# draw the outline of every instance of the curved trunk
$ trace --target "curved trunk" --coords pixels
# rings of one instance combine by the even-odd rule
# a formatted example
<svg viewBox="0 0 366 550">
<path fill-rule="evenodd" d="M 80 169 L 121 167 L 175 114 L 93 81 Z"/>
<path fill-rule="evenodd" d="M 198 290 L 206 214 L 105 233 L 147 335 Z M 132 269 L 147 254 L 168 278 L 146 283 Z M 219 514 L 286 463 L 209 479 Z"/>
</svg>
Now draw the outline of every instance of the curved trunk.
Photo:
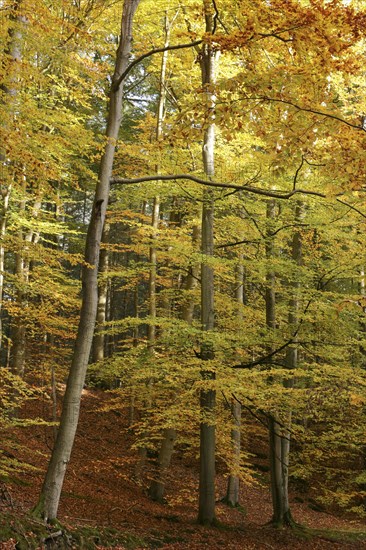
<svg viewBox="0 0 366 550">
<path fill-rule="evenodd" d="M 101 238 L 109 195 L 109 189 L 116 144 L 122 117 L 123 83 L 119 86 L 115 84 L 123 73 L 128 65 L 132 39 L 132 20 L 140 0 L 125 0 L 123 8 L 120 43 L 117 52 L 115 68 L 110 95 L 107 128 L 106 132 L 107 142 L 101 162 L 98 182 L 96 188 L 92 212 L 86 239 L 85 254 L 85 262 L 82 275 L 82 302 L 78 329 L 74 352 L 66 388 L 57 438 L 53 449 L 38 504 L 34 512 L 48 520 L 56 519 L 62 486 L 73 445 L 79 417 L 81 397 L 92 343 L 97 309 L 98 289 L 98 283 L 97 279 Z"/>
</svg>

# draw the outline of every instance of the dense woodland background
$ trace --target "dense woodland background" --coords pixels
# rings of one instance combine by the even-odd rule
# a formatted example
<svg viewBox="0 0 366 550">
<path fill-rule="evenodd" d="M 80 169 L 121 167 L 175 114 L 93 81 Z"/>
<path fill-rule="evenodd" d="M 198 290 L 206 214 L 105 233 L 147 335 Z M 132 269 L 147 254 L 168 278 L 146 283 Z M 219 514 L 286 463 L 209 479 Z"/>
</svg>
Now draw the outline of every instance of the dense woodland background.
<svg viewBox="0 0 366 550">
<path fill-rule="evenodd" d="M 366 143 L 365 8 L 364 1 L 282 0 L 267 1 L 87 0 L 17 0 L 0 0 L 0 353 L 1 361 L 0 416 L 3 448 L 0 452 L 0 476 L 6 487 L 31 467 L 21 449 L 15 449 L 14 435 L 21 425 L 30 437 L 45 423 L 50 439 L 56 439 L 62 397 L 69 373 L 81 364 L 74 350 L 75 337 L 86 343 L 95 319 L 79 325 L 82 287 L 88 303 L 88 282 L 98 266 L 98 298 L 95 330 L 86 378 L 78 386 L 103 390 L 101 410 L 123 414 L 131 448 L 123 466 L 154 501 L 164 502 L 173 452 L 191 462 L 199 480 L 199 494 L 186 499 L 186 506 L 197 510 L 200 524 L 216 524 L 215 501 L 225 495 L 215 493 L 215 463 L 227 483 L 225 501 L 236 508 L 247 488 L 258 482 L 258 454 L 265 458 L 263 483 L 272 491 L 273 525 L 294 525 L 288 494 L 307 495 L 322 509 L 363 519 L 366 508 L 365 370 L 366 366 L 365 147 Z M 47 520 L 57 516 L 47 505 L 47 477 L 35 513 Z M 108 203 L 98 194 L 103 184 L 103 164 L 111 153 L 114 171 L 106 179 Z M 63 405 L 72 419 L 76 429 L 79 404 L 74 398 Z M 103 231 L 101 249 L 92 233 L 95 221 Z M 32 402 L 46 403 L 47 415 L 36 414 Z M 117 126 L 117 139 L 109 133 L 111 121 Z M 125 69 L 118 66 L 119 55 L 125 55 Z M 92 257 L 87 250 L 96 244 Z"/>
</svg>

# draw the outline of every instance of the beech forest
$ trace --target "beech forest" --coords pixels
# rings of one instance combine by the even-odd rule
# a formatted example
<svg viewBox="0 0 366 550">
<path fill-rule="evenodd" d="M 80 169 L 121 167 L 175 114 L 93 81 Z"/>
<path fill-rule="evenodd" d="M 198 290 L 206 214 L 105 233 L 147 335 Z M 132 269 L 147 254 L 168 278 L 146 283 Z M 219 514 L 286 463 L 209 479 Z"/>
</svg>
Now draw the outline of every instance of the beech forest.
<svg viewBox="0 0 366 550">
<path fill-rule="evenodd" d="M 366 1 L 359 0 L 0 0 L 0 548 L 4 550 L 56 548 L 185 549 L 362 549 L 366 541 Z"/>
</svg>

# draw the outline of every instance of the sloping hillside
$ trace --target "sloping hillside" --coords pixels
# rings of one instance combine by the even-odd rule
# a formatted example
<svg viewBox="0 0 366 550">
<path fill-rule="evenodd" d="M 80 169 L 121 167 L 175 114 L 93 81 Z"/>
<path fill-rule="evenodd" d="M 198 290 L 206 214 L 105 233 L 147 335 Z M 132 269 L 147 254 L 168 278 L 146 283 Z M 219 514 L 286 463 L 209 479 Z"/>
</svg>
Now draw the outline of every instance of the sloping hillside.
<svg viewBox="0 0 366 550">
<path fill-rule="evenodd" d="M 356 540 L 354 535 L 341 542 L 329 540 L 331 534 L 323 532 L 321 536 L 305 540 L 289 530 L 277 530 L 265 525 L 271 519 L 271 505 L 269 492 L 263 487 L 242 487 L 242 510 L 234 510 L 218 503 L 219 528 L 208 528 L 196 525 L 197 464 L 194 459 L 184 456 L 179 451 L 175 453 L 165 505 L 152 503 L 147 496 L 145 484 L 133 480 L 135 452 L 130 450 L 132 440 L 127 428 L 125 411 L 115 410 L 100 412 L 108 397 L 107 392 L 84 391 L 82 414 L 75 447 L 69 467 L 62 497 L 59 519 L 64 526 L 85 534 L 74 543 L 69 538 L 70 546 L 81 547 L 92 539 L 97 545 L 100 530 L 99 548 L 107 547 L 103 533 L 109 533 L 109 548 L 222 549 L 302 549 L 366 548 L 366 540 Z M 52 440 L 52 428 L 45 426 L 30 426 L 13 432 L 6 452 L 11 457 L 21 458 L 37 468 L 16 476 L 15 483 L 2 485 L 1 499 L 2 525 L 0 532 L 0 549 L 16 548 L 15 539 L 22 539 L 24 548 L 37 544 L 30 534 L 32 527 L 22 522 L 23 513 L 35 506 Z M 313 528 L 338 530 L 343 529 L 361 530 L 363 526 L 360 521 L 342 518 L 312 510 L 307 501 L 299 502 L 294 495 L 292 505 L 295 520 Z M 41 400 L 28 403 L 23 413 L 28 417 L 50 418 L 50 403 Z M 225 490 L 225 478 L 218 475 L 218 501 Z M 13 520 L 14 530 L 9 529 Z M 145 472 L 146 482 L 149 475 Z"/>
</svg>

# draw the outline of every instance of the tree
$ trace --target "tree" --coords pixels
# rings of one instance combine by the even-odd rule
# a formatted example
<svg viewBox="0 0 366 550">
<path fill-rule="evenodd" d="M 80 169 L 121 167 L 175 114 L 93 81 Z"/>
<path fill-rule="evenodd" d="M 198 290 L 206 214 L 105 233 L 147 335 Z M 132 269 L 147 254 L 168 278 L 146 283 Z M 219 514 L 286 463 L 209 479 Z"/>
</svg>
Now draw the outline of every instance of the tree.
<svg viewBox="0 0 366 550">
<path fill-rule="evenodd" d="M 284 498 L 286 479 L 311 482 L 320 471 L 324 475 L 332 453 L 349 464 L 360 455 L 346 443 L 344 433 L 361 442 L 362 384 L 364 310 L 356 281 L 364 265 L 364 85 L 361 30 L 364 25 L 364 9 L 339 2 L 270 2 L 203 3 L 206 25 L 202 43 L 202 4 L 169 5 L 177 15 L 170 45 L 162 46 L 164 30 L 148 18 L 152 3 L 143 3 L 136 22 L 133 61 L 122 60 L 112 83 L 109 135 L 91 217 L 92 185 L 106 140 L 104 94 L 118 33 L 108 3 L 98 0 L 48 5 L 26 1 L 2 3 L 6 23 L 0 34 L 3 56 L 2 75 L 1 131 L 6 147 L 1 163 L 13 190 L 2 220 L 0 271 L 4 277 L 3 324 L 5 339 L 13 334 L 14 369 L 39 383 L 44 369 L 56 368 L 55 351 L 63 349 L 56 376 L 62 379 L 71 349 L 78 299 L 79 261 L 85 226 L 90 222 L 83 277 L 84 300 L 77 344 L 66 398 L 58 447 L 51 469 L 57 470 L 57 460 L 69 460 L 94 321 L 97 261 L 113 160 L 113 195 L 109 205 L 110 239 L 103 249 L 110 254 L 110 292 L 107 300 L 110 314 L 106 316 L 105 296 L 99 291 L 99 328 L 95 340 L 99 364 L 92 367 L 91 377 L 110 386 L 122 385 L 118 395 L 134 395 L 132 426 L 136 443 L 157 452 L 165 431 L 167 446 L 158 460 L 158 499 L 162 494 L 168 456 L 175 436 L 194 457 L 199 442 L 192 427 L 202 424 L 200 521 L 214 523 L 214 463 L 217 456 L 243 479 L 249 478 L 245 448 L 233 458 L 229 434 L 233 425 L 224 406 L 233 396 L 265 423 L 272 422 L 272 457 Z M 157 141 L 155 111 L 159 97 L 165 94 L 165 124 Z M 304 265 L 298 270 L 290 249 L 295 234 L 300 236 Z M 13 63 L 10 45 L 18 30 L 22 45 L 22 63 Z M 160 59 L 171 50 L 165 84 L 159 87 Z M 294 218 L 293 197 L 302 203 L 307 215 L 303 223 Z M 123 105 L 125 119 L 121 128 L 112 121 L 114 108 Z M 192 242 L 200 240 L 197 211 L 203 200 L 201 253 Z M 221 51 L 220 78 L 214 81 L 215 54 Z M 41 499 L 51 501 L 51 473 Z M 356 493 L 350 467 L 344 485 Z M 290 469 L 286 471 L 289 440 L 294 441 Z M 244 276 L 245 302 L 238 316 L 238 301 L 243 302 L 241 282 Z M 160 0 L 153 6 L 164 14 L 168 3 Z M 290 382 L 296 364 L 296 384 L 286 389 L 284 381 Z M 154 383 L 146 388 L 146 363 Z M 104 337 L 113 344 L 104 358 Z M 48 518 L 55 514 L 51 506 L 40 511 Z M 297 294 L 301 286 L 301 304 L 310 302 L 302 313 Z M 346 429 L 341 403 L 351 419 Z M 201 264 L 202 300 L 197 299 Z M 204 166 L 201 170 L 202 135 L 204 142 Z M 16 19 L 28 15 L 30 25 Z M 314 460 L 320 450 L 325 459 Z M 148 402 L 149 415 L 142 415 Z"/>
<path fill-rule="evenodd" d="M 73 357 L 66 388 L 59 428 L 38 504 L 35 511 L 48 521 L 56 518 L 63 481 L 74 440 L 79 416 L 81 395 L 84 383 L 93 337 L 98 298 L 97 289 L 97 280 L 100 246 L 105 217 L 109 196 L 109 189 L 112 172 L 114 156 L 121 120 L 123 93 L 123 81 L 119 79 L 128 66 L 132 40 L 132 23 L 134 14 L 139 4 L 139 0 L 125 0 L 123 7 L 120 42 L 117 51 L 115 69 L 111 86 L 106 134 L 107 142 L 101 163 L 90 222 L 86 239 L 85 252 L 85 265 L 83 269 L 83 293 L 79 324 Z"/>
<path fill-rule="evenodd" d="M 198 522 L 204 524 L 213 524 L 215 520 L 215 419 L 216 391 L 214 385 L 215 371 L 203 365 L 201 372 L 202 378 L 208 384 L 203 386 L 200 395 L 201 418 L 200 423 L 200 465 Z M 210 260 L 214 252 L 214 194 L 212 189 L 205 189 L 203 195 L 202 220 L 202 235 L 201 248 L 203 259 L 201 266 L 201 320 L 204 340 L 204 333 L 210 333 L 214 328 L 214 272 Z M 209 44 L 204 44 L 200 53 L 200 62 L 202 77 L 202 85 L 206 100 L 207 118 L 202 151 L 205 176 L 210 179 L 214 176 L 215 170 L 214 160 L 215 134 L 214 116 L 215 102 L 213 87 L 215 83 L 217 54 Z M 200 353 L 202 361 L 211 361 L 214 357 L 214 350 L 208 336 L 207 341 L 202 344 Z M 211 7 L 205 2 L 204 11 L 207 33 L 214 34 L 214 18 Z"/>
</svg>

